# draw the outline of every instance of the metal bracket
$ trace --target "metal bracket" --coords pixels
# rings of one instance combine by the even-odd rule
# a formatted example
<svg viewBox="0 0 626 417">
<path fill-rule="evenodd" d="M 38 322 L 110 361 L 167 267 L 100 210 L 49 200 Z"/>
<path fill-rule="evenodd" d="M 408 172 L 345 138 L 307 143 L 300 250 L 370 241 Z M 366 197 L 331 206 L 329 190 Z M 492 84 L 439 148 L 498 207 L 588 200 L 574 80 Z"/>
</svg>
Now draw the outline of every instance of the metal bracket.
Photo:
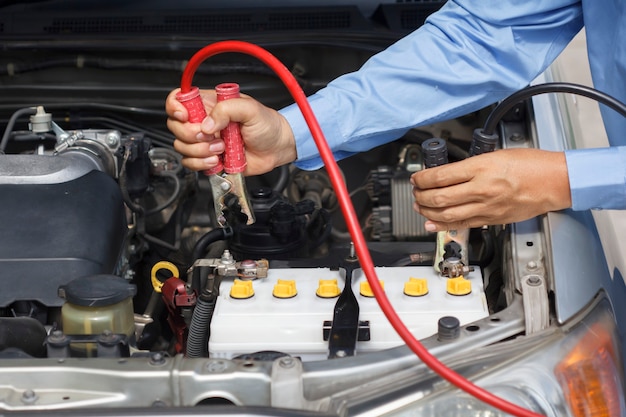
<svg viewBox="0 0 626 417">
<path fill-rule="evenodd" d="M 549 303 L 544 276 L 536 274 L 532 274 L 522 277 L 522 292 L 524 308 L 526 334 L 532 334 L 544 330 L 549 327 Z"/>
</svg>

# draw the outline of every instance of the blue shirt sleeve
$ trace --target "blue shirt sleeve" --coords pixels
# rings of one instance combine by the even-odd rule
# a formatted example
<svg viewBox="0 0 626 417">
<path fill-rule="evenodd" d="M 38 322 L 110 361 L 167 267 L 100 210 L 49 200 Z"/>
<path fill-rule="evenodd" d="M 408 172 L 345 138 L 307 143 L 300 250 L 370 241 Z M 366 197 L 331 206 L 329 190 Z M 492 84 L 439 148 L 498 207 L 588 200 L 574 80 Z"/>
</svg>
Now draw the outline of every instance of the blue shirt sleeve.
<svg viewBox="0 0 626 417">
<path fill-rule="evenodd" d="M 422 27 L 371 58 L 360 70 L 337 78 L 326 87 L 310 97 L 309 101 L 336 158 L 340 159 L 396 139 L 413 127 L 451 119 L 475 111 L 499 100 L 524 87 L 551 63 L 584 24 L 579 0 L 530 1 L 526 0 L 449 0 L 438 12 L 432 15 Z M 322 166 L 317 149 L 297 106 L 293 105 L 280 111 L 290 123 L 296 139 L 298 158 L 295 164 L 304 169 L 316 169 Z"/>
<path fill-rule="evenodd" d="M 572 199 L 572 209 L 576 210 L 597 209 L 626 209 L 626 146 L 615 146 L 615 147 L 571 150 L 565 152 Z"/>
</svg>

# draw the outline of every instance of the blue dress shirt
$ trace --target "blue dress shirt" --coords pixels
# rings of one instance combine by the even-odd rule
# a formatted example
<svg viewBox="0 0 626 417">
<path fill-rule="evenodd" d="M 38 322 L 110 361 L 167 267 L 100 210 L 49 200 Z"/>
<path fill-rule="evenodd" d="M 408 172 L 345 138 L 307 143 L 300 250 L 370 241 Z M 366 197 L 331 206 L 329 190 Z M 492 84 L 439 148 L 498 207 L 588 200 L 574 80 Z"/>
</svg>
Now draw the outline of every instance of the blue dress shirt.
<svg viewBox="0 0 626 417">
<path fill-rule="evenodd" d="M 399 138 L 411 128 L 459 117 L 498 101 L 526 86 L 552 62 L 585 24 L 589 57 L 594 87 L 626 103 L 626 0 L 449 0 L 438 12 L 432 15 L 422 27 L 369 59 L 360 70 L 338 78 L 308 99 L 336 158 L 340 159 Z M 570 150 L 566 152 L 573 207 L 576 211 L 591 208 L 626 209 L 626 119 L 609 109 L 601 109 L 611 148 Z M 290 123 L 296 139 L 298 158 L 295 164 L 304 169 L 316 169 L 322 166 L 317 149 L 297 106 L 293 105 L 280 111 Z"/>
</svg>

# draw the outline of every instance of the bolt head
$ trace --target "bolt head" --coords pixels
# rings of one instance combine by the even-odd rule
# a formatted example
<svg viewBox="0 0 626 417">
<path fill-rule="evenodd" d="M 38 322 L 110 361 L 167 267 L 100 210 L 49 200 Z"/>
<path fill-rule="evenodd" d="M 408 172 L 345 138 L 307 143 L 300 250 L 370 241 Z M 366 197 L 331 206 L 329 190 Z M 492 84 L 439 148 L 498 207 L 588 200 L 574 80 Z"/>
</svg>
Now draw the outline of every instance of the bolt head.
<svg viewBox="0 0 626 417">
<path fill-rule="evenodd" d="M 295 367 L 295 361 L 293 358 L 289 357 L 284 357 L 279 359 L 279 365 L 284 368 L 292 368 L 294 365 Z"/>
<path fill-rule="evenodd" d="M 225 361 L 221 360 L 216 360 L 218 361 L 213 361 L 209 362 L 206 366 L 206 370 L 209 372 L 216 373 L 224 372 L 227 368 L 227 365 Z"/>
</svg>

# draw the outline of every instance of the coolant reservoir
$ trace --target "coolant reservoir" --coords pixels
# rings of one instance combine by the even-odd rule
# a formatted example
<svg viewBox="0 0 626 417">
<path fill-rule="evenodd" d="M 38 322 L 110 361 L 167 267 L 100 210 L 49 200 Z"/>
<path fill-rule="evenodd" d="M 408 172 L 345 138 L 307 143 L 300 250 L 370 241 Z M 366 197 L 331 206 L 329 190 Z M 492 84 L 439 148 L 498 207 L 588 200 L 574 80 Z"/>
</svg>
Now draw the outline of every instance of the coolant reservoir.
<svg viewBox="0 0 626 417">
<path fill-rule="evenodd" d="M 65 299 L 66 303 L 62 307 L 62 321 L 64 333 L 70 335 L 98 335 L 107 330 L 117 334 L 124 334 L 133 340 L 134 332 L 134 316 L 132 298 L 136 292 L 136 287 L 122 278 L 112 275 L 94 275 L 78 278 L 59 288 L 59 296 Z"/>
</svg>

